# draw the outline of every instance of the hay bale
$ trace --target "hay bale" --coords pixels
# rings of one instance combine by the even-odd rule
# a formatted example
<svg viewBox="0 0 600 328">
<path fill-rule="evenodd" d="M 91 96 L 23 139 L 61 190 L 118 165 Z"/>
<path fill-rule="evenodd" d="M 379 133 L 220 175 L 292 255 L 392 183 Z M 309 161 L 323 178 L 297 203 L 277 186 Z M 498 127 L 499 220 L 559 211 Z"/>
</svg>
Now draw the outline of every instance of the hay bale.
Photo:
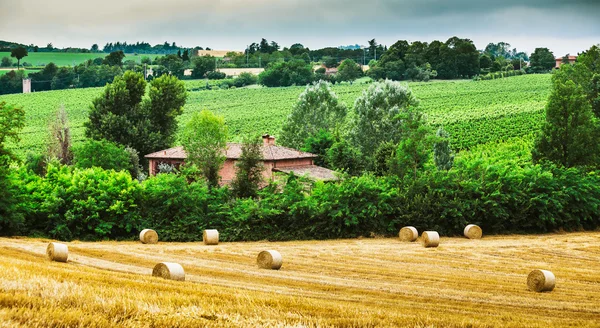
<svg viewBox="0 0 600 328">
<path fill-rule="evenodd" d="M 416 241 L 418 237 L 418 232 L 416 228 L 412 226 L 407 226 L 402 228 L 401 228 L 399 232 L 399 237 L 401 241 L 412 242 Z"/>
<path fill-rule="evenodd" d="M 144 244 L 156 244 L 158 241 L 158 234 L 153 230 L 149 229 L 145 229 L 140 232 L 140 241 Z"/>
<path fill-rule="evenodd" d="M 203 241 L 205 245 L 217 245 L 219 241 L 219 234 L 218 230 L 212 230 L 208 229 L 210 230 L 204 230 L 203 233 Z"/>
<path fill-rule="evenodd" d="M 48 244 L 46 253 L 47 253 L 48 258 L 52 261 L 63 262 L 67 262 L 68 256 L 68 249 L 67 245 L 64 244 L 52 242 Z"/>
<path fill-rule="evenodd" d="M 527 282 L 528 288 L 533 291 L 537 292 L 541 292 L 552 291 L 555 287 L 555 282 L 556 280 L 554 275 L 552 272 L 545 270 L 539 270 L 535 269 L 528 275 Z"/>
<path fill-rule="evenodd" d="M 276 270 L 280 269 L 282 265 L 282 258 L 281 254 L 277 251 L 273 250 L 268 250 L 260 252 L 257 258 L 257 263 L 260 268 Z"/>
<path fill-rule="evenodd" d="M 439 244 L 439 235 L 437 232 L 433 231 L 424 231 L 422 234 L 422 240 L 424 247 L 437 247 Z"/>
<path fill-rule="evenodd" d="M 185 280 L 185 273 L 183 268 L 180 264 L 176 263 L 167 262 L 163 262 L 155 265 L 152 274 L 153 276 L 160 277 L 170 280 L 183 281 Z"/>
<path fill-rule="evenodd" d="M 482 235 L 482 230 L 479 226 L 472 224 L 468 224 L 464 229 L 464 236 L 470 239 L 481 239 Z"/>
</svg>

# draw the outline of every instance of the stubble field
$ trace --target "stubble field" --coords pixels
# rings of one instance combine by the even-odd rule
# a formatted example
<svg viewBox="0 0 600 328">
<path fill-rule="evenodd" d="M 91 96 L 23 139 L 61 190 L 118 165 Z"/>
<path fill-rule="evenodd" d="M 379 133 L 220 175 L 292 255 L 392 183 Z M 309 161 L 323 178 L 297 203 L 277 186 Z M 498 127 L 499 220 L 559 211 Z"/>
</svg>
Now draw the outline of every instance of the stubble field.
<svg viewBox="0 0 600 328">
<path fill-rule="evenodd" d="M 402 243 L 396 239 L 362 239 L 329 241 L 222 243 L 217 246 L 205 246 L 199 243 L 163 243 L 148 245 L 130 242 L 69 243 L 69 263 L 50 262 L 45 255 L 47 240 L 25 239 L 0 239 L 0 327 L 330 327 L 564 327 L 568 326 L 591 327 L 600 325 L 600 232 L 530 236 L 497 236 L 476 240 L 457 238 L 442 238 L 439 248 L 426 249 L 417 243 Z M 529 292 L 526 285 L 527 274 L 534 269 L 548 269 L 558 277 L 555 290 L 549 293 Z M 162 261 L 179 262 L 186 270 L 186 282 L 169 281 L 151 276 L 153 265 Z M 259 251 L 276 248 L 282 254 L 284 262 L 281 271 L 260 270 L 255 263 Z"/>
</svg>

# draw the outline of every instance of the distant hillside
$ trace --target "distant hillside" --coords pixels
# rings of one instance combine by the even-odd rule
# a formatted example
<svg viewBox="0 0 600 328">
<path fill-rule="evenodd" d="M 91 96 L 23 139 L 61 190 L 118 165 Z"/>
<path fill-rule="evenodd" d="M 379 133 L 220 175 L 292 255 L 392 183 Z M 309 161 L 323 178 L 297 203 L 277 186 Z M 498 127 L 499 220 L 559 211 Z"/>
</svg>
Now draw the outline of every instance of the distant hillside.
<svg viewBox="0 0 600 328">
<path fill-rule="evenodd" d="M 27 46 L 22 44 L 6 41 L 0 40 L 0 52 L 11 51 L 11 49 L 21 46 L 25 47 L 29 47 Z"/>
</svg>

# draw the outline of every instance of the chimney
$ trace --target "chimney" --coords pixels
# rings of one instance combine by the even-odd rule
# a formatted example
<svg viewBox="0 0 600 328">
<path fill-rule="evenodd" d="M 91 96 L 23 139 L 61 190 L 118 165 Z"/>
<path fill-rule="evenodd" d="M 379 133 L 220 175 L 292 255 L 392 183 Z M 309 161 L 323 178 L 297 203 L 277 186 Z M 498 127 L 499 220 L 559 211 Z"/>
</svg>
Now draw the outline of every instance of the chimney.
<svg viewBox="0 0 600 328">
<path fill-rule="evenodd" d="M 263 141 L 263 145 L 266 146 L 274 146 L 275 144 L 275 137 L 268 135 L 270 134 L 266 134 L 262 136 Z"/>
</svg>

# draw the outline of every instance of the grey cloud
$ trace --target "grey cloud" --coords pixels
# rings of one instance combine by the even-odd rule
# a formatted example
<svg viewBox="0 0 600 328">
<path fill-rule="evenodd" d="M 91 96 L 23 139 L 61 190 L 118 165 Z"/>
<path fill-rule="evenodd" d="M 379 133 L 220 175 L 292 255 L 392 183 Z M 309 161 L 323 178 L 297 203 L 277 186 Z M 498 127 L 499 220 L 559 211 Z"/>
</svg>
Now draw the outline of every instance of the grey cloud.
<svg viewBox="0 0 600 328">
<path fill-rule="evenodd" d="M 166 40 L 189 46 L 199 45 L 223 48 L 238 49 L 263 37 L 287 46 L 297 41 L 311 47 L 334 46 L 351 43 L 363 43 L 374 37 L 388 45 L 399 39 L 430 41 L 434 39 L 444 40 L 454 35 L 473 39 L 480 49 L 488 42 L 506 41 L 514 45 L 518 44 L 530 52 L 542 39 L 558 52 L 566 51 L 574 53 L 591 41 L 600 42 L 600 1 L 586 0 L 565 1 L 551 0 L 516 1 L 450 0 L 372 0 L 368 1 L 346 0 L 217 0 L 104 0 L 100 2 L 73 0 L 46 0 L 14 1 L 0 0 L 0 39 L 42 44 L 53 42 L 58 46 L 75 46 L 88 47 L 92 44 L 121 40 L 132 41 L 144 40 L 153 43 L 161 43 Z M 511 43 L 511 38 L 520 41 Z"/>
</svg>

